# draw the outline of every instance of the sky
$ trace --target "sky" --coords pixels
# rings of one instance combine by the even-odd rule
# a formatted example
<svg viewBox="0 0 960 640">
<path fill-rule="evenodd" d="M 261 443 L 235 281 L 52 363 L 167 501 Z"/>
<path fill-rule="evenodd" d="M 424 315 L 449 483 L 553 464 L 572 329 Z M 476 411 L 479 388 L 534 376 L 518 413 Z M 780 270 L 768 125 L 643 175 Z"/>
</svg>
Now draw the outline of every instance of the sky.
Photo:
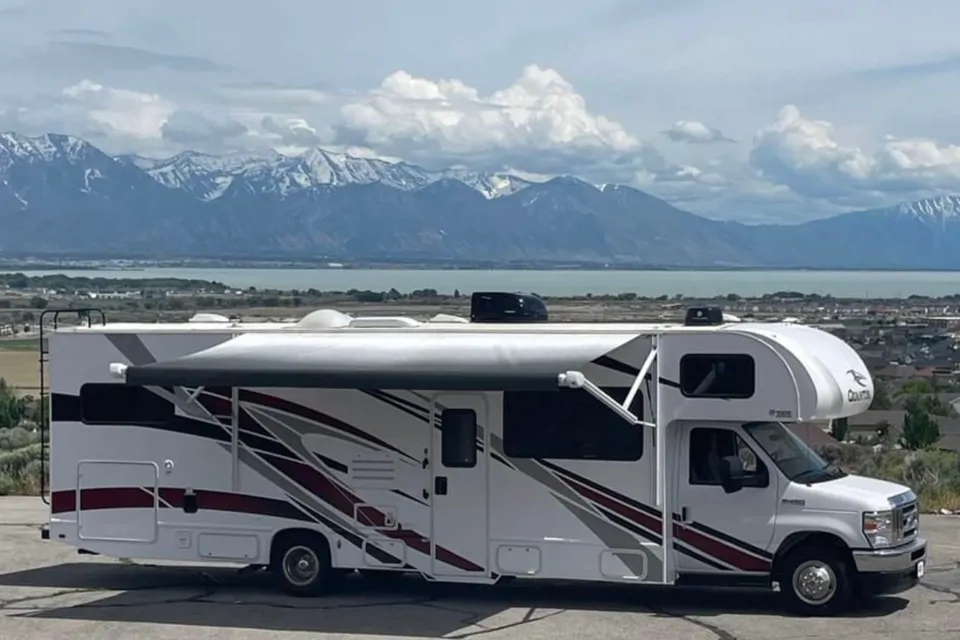
<svg viewBox="0 0 960 640">
<path fill-rule="evenodd" d="M 297 153 L 316 145 L 357 155 L 400 159 L 432 169 L 459 166 L 537 176 L 571 174 L 595 183 L 632 185 L 697 214 L 747 222 L 794 222 L 924 197 L 960 193 L 960 127 L 955 126 L 960 105 L 960 4 L 954 0 L 813 0 L 765 3 L 758 0 L 486 0 L 479 4 L 444 0 L 274 0 L 0 0 L 0 130 L 32 135 L 53 132 L 77 135 L 109 153 L 165 157 L 187 149 L 211 153 Z"/>
</svg>

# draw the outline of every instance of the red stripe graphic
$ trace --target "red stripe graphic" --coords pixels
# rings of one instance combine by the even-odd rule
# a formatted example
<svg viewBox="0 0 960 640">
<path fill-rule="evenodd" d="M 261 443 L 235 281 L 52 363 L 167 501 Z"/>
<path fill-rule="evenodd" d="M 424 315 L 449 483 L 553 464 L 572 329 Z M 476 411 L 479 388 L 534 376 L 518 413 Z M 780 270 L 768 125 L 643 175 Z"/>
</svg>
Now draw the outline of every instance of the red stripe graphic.
<svg viewBox="0 0 960 640">
<path fill-rule="evenodd" d="M 80 501 L 78 510 L 76 490 L 53 491 L 51 498 L 51 511 L 54 515 L 68 512 L 134 508 L 153 508 L 155 503 L 153 488 L 142 487 L 102 487 L 82 489 L 79 493 Z M 312 520 L 290 503 L 283 500 L 219 491 L 197 490 L 195 494 L 199 509 L 276 517 L 306 521 Z M 160 508 L 182 508 L 185 492 L 183 488 L 161 487 L 158 491 Z"/>
<path fill-rule="evenodd" d="M 388 443 L 330 415 L 278 397 L 243 389 L 240 392 L 240 401 L 249 402 L 282 411 L 299 417 L 310 422 L 328 426 L 350 434 L 356 437 L 409 458 L 414 458 Z"/>
<path fill-rule="evenodd" d="M 674 523 L 673 532 L 675 538 L 700 552 L 745 572 L 765 572 L 770 570 L 771 564 L 768 560 L 756 557 L 730 545 L 683 526 L 679 523 Z M 654 515 L 627 505 L 618 500 L 630 501 L 604 487 L 604 493 L 579 481 L 566 476 L 567 472 L 553 474 L 587 500 L 598 504 L 658 536 L 662 534 L 662 518 L 659 514 Z"/>
<path fill-rule="evenodd" d="M 676 538 L 707 555 L 718 559 L 744 572 L 766 572 L 770 570 L 771 566 L 769 561 L 750 555 L 724 543 L 704 535 L 692 529 L 685 527 L 678 523 L 674 523 L 673 533 Z"/>
<path fill-rule="evenodd" d="M 360 523 L 369 526 L 382 526 L 386 520 L 386 515 L 375 507 L 364 504 L 364 500 L 344 487 L 337 484 L 311 466 L 258 451 L 258 455 L 281 472 L 325 502 L 351 518 L 361 515 L 366 522 Z M 404 541 L 406 545 L 426 555 L 431 555 L 430 540 L 413 530 L 405 529 L 382 529 L 378 532 L 388 537 Z M 484 568 L 437 544 L 435 551 L 437 559 L 465 571 L 474 572 L 484 572 Z M 363 505 L 359 510 L 361 514 L 357 513 L 357 505 Z"/>
</svg>

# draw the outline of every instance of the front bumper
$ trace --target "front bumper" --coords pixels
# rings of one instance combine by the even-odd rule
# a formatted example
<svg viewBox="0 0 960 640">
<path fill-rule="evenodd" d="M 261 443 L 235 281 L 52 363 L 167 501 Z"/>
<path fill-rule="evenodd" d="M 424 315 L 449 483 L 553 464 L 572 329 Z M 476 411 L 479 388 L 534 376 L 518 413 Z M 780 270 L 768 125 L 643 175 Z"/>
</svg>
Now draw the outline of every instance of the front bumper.
<svg viewBox="0 0 960 640">
<path fill-rule="evenodd" d="M 896 593 L 910 589 L 918 584 L 925 568 L 927 541 L 918 537 L 906 545 L 893 549 L 859 550 L 853 552 L 853 558 L 857 571 L 863 577 L 860 581 L 862 590 L 867 593 L 876 595 Z"/>
</svg>

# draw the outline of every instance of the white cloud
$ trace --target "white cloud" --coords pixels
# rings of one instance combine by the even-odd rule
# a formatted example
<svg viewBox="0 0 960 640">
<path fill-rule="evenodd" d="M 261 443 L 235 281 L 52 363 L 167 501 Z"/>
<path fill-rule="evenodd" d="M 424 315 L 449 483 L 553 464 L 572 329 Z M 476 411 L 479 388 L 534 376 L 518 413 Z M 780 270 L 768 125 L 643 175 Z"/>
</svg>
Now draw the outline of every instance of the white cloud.
<svg viewBox="0 0 960 640">
<path fill-rule="evenodd" d="M 147 140 L 162 138 L 162 127 L 176 110 L 176 104 L 156 94 L 107 87 L 89 80 L 84 80 L 62 90 L 62 95 L 66 98 L 67 106 L 82 113 L 90 123 L 97 125 L 107 133 Z"/>
<path fill-rule="evenodd" d="M 340 109 L 334 141 L 373 148 L 380 153 L 435 167 L 457 164 L 477 169 L 512 170 L 538 175 L 569 173 L 596 182 L 641 182 L 699 183 L 723 181 L 714 173 L 704 175 L 697 167 L 674 165 L 620 123 L 591 110 L 584 96 L 555 70 L 532 64 L 525 66 L 519 78 L 505 88 L 486 93 L 458 79 L 433 80 L 398 70 L 390 75 L 374 90 L 347 99 Z"/>
<path fill-rule="evenodd" d="M 547 151 L 561 149 L 583 153 L 625 154 L 636 151 L 642 146 L 622 125 L 589 110 L 584 97 L 556 71 L 529 64 L 517 80 L 509 86 L 485 96 L 477 89 L 459 80 L 430 80 L 399 70 L 386 78 L 378 89 L 343 106 L 341 112 L 345 128 L 362 136 L 369 145 L 391 147 L 410 147 L 414 145 L 427 145 L 440 152 L 455 155 L 480 154 L 503 151 Z"/>
<path fill-rule="evenodd" d="M 691 144 L 700 144 L 731 143 L 735 141 L 727 137 L 718 129 L 710 127 L 700 121 L 678 120 L 669 128 L 663 132 L 666 137 L 675 142 L 681 142 Z"/>
<path fill-rule="evenodd" d="M 960 146 L 942 144 L 930 139 L 886 136 L 873 151 L 841 142 L 831 122 L 804 118 L 796 106 L 788 105 L 781 109 L 775 122 L 757 132 L 750 155 L 750 163 L 766 180 L 786 186 L 799 195 L 840 204 L 869 206 L 891 198 L 902 199 L 944 190 L 960 190 Z"/>
</svg>

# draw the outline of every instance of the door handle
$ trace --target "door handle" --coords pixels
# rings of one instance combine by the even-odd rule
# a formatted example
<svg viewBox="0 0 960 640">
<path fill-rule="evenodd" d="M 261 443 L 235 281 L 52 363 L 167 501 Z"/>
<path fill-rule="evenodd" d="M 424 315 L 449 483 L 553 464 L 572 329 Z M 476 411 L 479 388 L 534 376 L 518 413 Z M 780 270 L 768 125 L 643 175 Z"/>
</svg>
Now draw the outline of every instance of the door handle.
<svg viewBox="0 0 960 640">
<path fill-rule="evenodd" d="M 688 521 L 688 508 L 686 507 L 681 507 L 680 518 L 681 522 L 683 523 L 687 523 Z"/>
<path fill-rule="evenodd" d="M 434 481 L 434 491 L 435 495 L 446 495 L 448 488 L 448 482 L 447 477 L 441 476 L 437 476 Z"/>
</svg>

